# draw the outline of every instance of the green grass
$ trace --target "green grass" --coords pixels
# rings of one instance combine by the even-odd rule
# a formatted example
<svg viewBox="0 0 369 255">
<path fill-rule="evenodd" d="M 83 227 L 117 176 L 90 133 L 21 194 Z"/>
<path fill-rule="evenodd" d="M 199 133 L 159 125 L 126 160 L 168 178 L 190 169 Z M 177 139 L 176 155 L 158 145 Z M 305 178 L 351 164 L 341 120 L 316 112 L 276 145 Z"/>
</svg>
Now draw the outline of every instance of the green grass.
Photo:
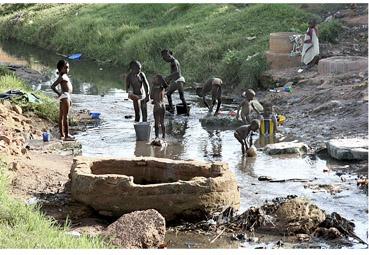
<svg viewBox="0 0 369 255">
<path fill-rule="evenodd" d="M 59 111 L 57 101 L 47 96 L 41 92 L 36 92 L 35 95 L 39 97 L 42 103 L 32 103 L 27 101 L 23 99 L 15 99 L 11 101 L 15 103 L 22 107 L 23 112 L 29 111 L 33 111 L 39 116 L 48 120 L 56 122 L 58 121 Z M 30 93 L 33 92 L 31 88 L 27 86 L 24 82 L 15 76 L 9 73 L 5 68 L 0 66 L 0 94 L 9 90 L 19 90 Z"/>
<path fill-rule="evenodd" d="M 127 64 L 133 59 L 139 59 L 143 64 L 143 69 L 150 75 L 157 73 L 168 74 L 169 66 L 160 58 L 160 50 L 164 48 L 170 48 L 181 63 L 184 75 L 188 82 L 202 82 L 206 79 L 213 76 L 221 77 L 229 89 L 239 86 L 244 87 L 257 87 L 259 74 L 267 68 L 264 53 L 268 47 L 269 33 L 280 31 L 295 31 L 303 33 L 306 29 L 308 20 L 314 15 L 289 4 L 254 4 L 248 5 L 236 4 L 57 4 L 37 4 L 26 6 L 19 11 L 9 13 L 8 8 L 3 8 L 4 15 L 0 19 L 0 36 L 4 39 L 11 38 L 64 53 L 82 52 L 88 56 L 102 60 L 111 60 L 116 64 L 122 66 L 122 70 L 127 70 Z M 254 55 L 260 53 L 254 58 L 247 60 L 248 56 Z M 246 40 L 252 36 L 256 36 L 255 40 Z"/>
<path fill-rule="evenodd" d="M 99 238 L 93 238 L 81 235 L 83 236 L 77 238 L 66 234 L 69 230 L 68 226 L 59 227 L 51 220 L 42 215 L 36 206 L 28 206 L 21 202 L 11 197 L 8 192 L 9 188 L 8 185 L 9 181 L 7 175 L 6 165 L 3 159 L 0 158 L 0 248 L 85 248 L 109 248 L 109 245 L 105 243 Z"/>
</svg>

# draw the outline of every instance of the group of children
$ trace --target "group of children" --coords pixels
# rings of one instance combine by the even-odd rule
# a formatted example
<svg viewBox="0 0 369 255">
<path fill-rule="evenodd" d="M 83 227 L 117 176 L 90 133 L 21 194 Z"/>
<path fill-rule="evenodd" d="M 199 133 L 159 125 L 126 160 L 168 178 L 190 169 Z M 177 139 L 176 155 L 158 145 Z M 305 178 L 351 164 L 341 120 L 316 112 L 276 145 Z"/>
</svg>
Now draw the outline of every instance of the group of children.
<svg viewBox="0 0 369 255">
<path fill-rule="evenodd" d="M 140 62 L 136 60 L 130 62 L 129 67 L 129 72 L 126 78 L 126 90 L 128 94 L 128 98 L 132 100 L 135 113 L 135 121 L 139 122 L 142 114 L 142 122 L 147 122 L 147 103 L 152 99 L 155 131 L 155 141 L 159 136 L 159 125 L 161 128 L 162 134 L 162 138 L 165 139 L 165 130 L 164 119 L 166 108 L 164 102 L 165 95 L 167 96 L 169 107 L 168 111 L 173 114 L 174 110 L 171 95 L 177 90 L 188 117 L 189 114 L 186 101 L 184 97 L 184 87 L 185 80 L 181 73 L 180 65 L 178 61 L 170 50 L 164 48 L 161 52 L 163 60 L 170 63 L 170 69 L 171 73 L 165 77 L 159 74 L 155 75 L 152 80 L 152 84 L 151 88 L 144 72 L 142 72 L 142 66 Z M 274 133 L 277 129 L 277 120 L 274 114 L 273 106 L 266 103 L 262 105 L 255 100 L 255 93 L 252 89 L 248 89 L 242 95 L 245 99 L 238 105 L 236 118 L 239 119 L 240 114 L 243 122 L 250 125 L 243 125 L 236 129 L 234 135 L 237 140 L 241 143 L 242 153 L 246 154 L 252 145 L 252 134 L 260 129 L 260 123 L 266 119 L 270 120 L 268 125 L 273 125 Z M 67 75 L 69 71 L 69 63 L 64 60 L 60 60 L 57 64 L 58 73 L 59 75 L 56 81 L 51 86 L 52 90 L 57 94 L 60 101 L 59 128 L 61 139 L 68 140 L 75 140 L 69 133 L 68 120 L 68 115 L 71 104 L 72 85 Z M 197 91 L 198 96 L 202 97 L 204 105 L 212 112 L 215 105 L 217 105 L 214 115 L 218 115 L 221 103 L 221 98 L 223 81 L 219 78 L 211 78 L 205 82 L 202 88 Z M 253 110 L 259 115 L 258 119 L 250 120 L 250 114 Z M 206 97 L 210 92 L 212 100 L 211 105 L 206 102 Z M 61 91 L 55 89 L 60 83 Z"/>
</svg>

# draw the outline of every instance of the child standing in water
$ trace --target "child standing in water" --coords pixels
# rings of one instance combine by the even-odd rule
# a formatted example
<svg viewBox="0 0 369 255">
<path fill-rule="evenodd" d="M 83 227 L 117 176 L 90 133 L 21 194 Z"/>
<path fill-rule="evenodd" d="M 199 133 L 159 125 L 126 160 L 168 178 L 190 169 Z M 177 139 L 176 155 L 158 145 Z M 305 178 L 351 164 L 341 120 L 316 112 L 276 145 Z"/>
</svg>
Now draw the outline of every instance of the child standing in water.
<svg viewBox="0 0 369 255">
<path fill-rule="evenodd" d="M 237 140 L 241 143 L 242 154 L 245 154 L 248 150 L 253 144 L 252 137 L 252 133 L 258 131 L 260 125 L 258 120 L 254 119 L 255 120 L 252 120 L 250 125 L 245 125 L 241 126 L 235 130 L 234 135 Z M 249 139 L 249 142 L 247 142 L 247 139 Z"/>
<path fill-rule="evenodd" d="M 126 92 L 128 93 L 128 97 L 133 101 L 133 103 L 135 114 L 135 122 L 140 122 L 140 107 L 142 112 L 142 121 L 145 122 L 147 121 L 147 103 L 149 100 L 149 84 L 145 75 L 141 70 L 142 66 L 139 61 L 133 60 L 135 61 L 131 61 L 129 65 L 130 71 L 126 78 Z M 145 98 L 143 98 L 143 88 L 145 92 Z"/>
<path fill-rule="evenodd" d="M 184 97 L 184 86 L 185 80 L 181 73 L 181 71 L 180 64 L 178 60 L 174 58 L 172 51 L 168 50 L 169 49 L 165 49 L 161 51 L 162 59 L 170 64 L 170 73 L 166 78 L 165 76 L 165 81 L 169 84 L 170 84 L 167 90 L 167 96 L 170 109 L 169 111 L 174 114 L 174 109 L 172 101 L 172 95 L 177 89 L 184 108 L 186 109 L 186 115 L 188 116 L 189 114 L 186 101 Z"/>
<path fill-rule="evenodd" d="M 67 74 L 69 73 L 69 63 L 64 60 L 60 60 L 57 64 L 58 73 L 59 75 L 56 81 L 51 85 L 51 89 L 58 95 L 58 100 L 60 100 L 59 124 L 60 139 L 67 141 L 72 141 L 75 139 L 69 134 L 68 115 L 71 105 L 71 95 L 73 87 Z M 56 88 L 60 83 L 61 91 L 58 91 Z"/>
<path fill-rule="evenodd" d="M 162 138 L 165 139 L 165 127 L 164 122 L 165 110 L 164 97 L 165 93 L 164 91 L 167 86 L 168 86 L 164 79 L 161 75 L 156 75 L 153 80 L 153 85 L 152 87 L 150 96 L 152 100 L 152 104 L 154 105 L 153 114 L 154 114 L 155 128 L 155 140 L 157 140 L 159 136 L 159 125 L 161 126 L 162 134 Z"/>
</svg>

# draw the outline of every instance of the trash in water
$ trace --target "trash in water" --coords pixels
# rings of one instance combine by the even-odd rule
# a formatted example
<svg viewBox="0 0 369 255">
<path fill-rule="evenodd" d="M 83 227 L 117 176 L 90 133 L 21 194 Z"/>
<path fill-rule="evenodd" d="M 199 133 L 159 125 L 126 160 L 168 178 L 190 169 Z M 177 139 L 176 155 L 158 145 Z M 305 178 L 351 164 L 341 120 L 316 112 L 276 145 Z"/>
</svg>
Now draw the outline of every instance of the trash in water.
<svg viewBox="0 0 369 255">
<path fill-rule="evenodd" d="M 99 119 L 101 114 L 102 113 L 96 112 L 90 112 L 90 115 L 92 119 Z"/>
<path fill-rule="evenodd" d="M 81 59 L 82 53 L 77 53 L 69 55 L 66 57 L 71 60 L 77 60 L 78 59 L 79 61 L 80 57 Z"/>
<path fill-rule="evenodd" d="M 129 119 L 133 118 L 133 115 L 125 115 L 125 119 Z"/>
</svg>

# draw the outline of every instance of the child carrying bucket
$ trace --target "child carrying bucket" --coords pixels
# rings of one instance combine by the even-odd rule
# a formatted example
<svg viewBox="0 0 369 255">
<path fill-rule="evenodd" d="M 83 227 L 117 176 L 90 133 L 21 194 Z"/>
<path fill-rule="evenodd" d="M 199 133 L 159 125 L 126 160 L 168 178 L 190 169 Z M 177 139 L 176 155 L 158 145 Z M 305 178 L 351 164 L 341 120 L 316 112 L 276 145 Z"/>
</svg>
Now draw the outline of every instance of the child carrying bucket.
<svg viewBox="0 0 369 255">
<path fill-rule="evenodd" d="M 135 114 L 135 122 L 140 122 L 140 107 L 142 114 L 142 121 L 145 122 L 147 121 L 147 103 L 149 100 L 149 84 L 145 75 L 141 70 L 142 66 L 140 62 L 136 60 L 130 62 L 129 67 L 130 71 L 126 78 L 126 91 L 128 94 L 128 98 L 132 100 L 134 108 Z M 143 92 L 143 88 L 145 93 L 145 98 Z"/>
</svg>

